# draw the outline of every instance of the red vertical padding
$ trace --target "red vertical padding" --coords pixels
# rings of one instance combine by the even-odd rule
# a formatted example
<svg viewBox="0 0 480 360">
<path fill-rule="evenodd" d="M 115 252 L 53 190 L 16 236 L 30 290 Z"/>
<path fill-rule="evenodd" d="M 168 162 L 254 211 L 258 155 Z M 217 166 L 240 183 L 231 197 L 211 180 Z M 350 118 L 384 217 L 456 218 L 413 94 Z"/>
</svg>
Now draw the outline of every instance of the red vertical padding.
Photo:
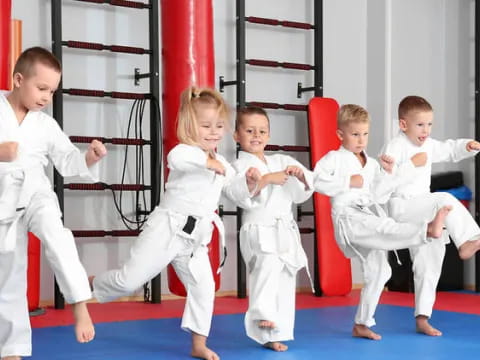
<svg viewBox="0 0 480 360">
<path fill-rule="evenodd" d="M 10 46 L 11 12 L 11 0 L 1 0 L 0 3 L 0 90 L 9 90 L 9 79 L 10 75 L 9 72 L 10 68 L 9 64 L 10 54 Z"/>
<path fill-rule="evenodd" d="M 27 289 L 28 307 L 30 312 L 39 308 L 40 290 L 40 255 L 41 247 L 39 239 L 34 235 L 32 233 L 28 233 L 28 255 L 27 278 Z"/>
<path fill-rule="evenodd" d="M 176 134 L 177 115 L 180 101 L 180 94 L 186 88 L 192 85 L 203 87 L 214 87 L 214 79 L 215 73 L 214 64 L 213 25 L 213 8 L 211 0 L 161 0 L 162 41 L 163 105 L 163 151 L 165 158 L 168 153 L 178 142 Z M 209 253 L 217 291 L 220 286 L 220 277 L 216 273 L 219 263 L 219 246 L 218 231 L 215 230 L 211 240 Z M 169 288 L 172 293 L 182 296 L 186 295 L 185 288 L 176 275 L 172 266 L 168 266 L 168 273 Z M 168 168 L 165 175 L 168 176 Z"/>
<path fill-rule="evenodd" d="M 318 253 L 318 267 L 320 283 L 320 287 L 323 294 L 329 296 L 348 294 L 351 290 L 352 286 L 352 277 L 350 260 L 346 258 L 336 244 L 333 225 L 331 215 L 331 207 L 329 197 L 315 192 L 314 198 L 315 216 L 316 238 Z M 338 103 L 333 99 L 316 97 L 309 102 L 308 110 L 311 156 L 312 165 L 314 166 L 318 160 L 328 152 L 339 148 L 340 141 L 336 134 L 337 124 L 337 114 L 339 107 Z"/>
</svg>

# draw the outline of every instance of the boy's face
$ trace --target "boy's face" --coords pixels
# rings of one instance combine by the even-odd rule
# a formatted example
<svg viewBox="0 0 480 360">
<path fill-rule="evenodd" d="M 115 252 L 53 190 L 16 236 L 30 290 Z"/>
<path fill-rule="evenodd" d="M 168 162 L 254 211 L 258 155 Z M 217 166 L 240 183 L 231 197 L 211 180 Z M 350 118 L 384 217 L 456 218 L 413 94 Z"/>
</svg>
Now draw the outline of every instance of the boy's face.
<svg viewBox="0 0 480 360">
<path fill-rule="evenodd" d="M 199 145 L 204 151 L 209 152 L 213 152 L 217 147 L 219 143 L 223 137 L 225 129 L 225 120 L 219 117 L 218 111 L 215 107 L 211 106 L 203 106 L 201 105 L 196 113 L 197 118 L 198 132 L 198 138 L 197 140 Z"/>
<path fill-rule="evenodd" d="M 342 128 L 337 130 L 337 135 L 341 141 L 344 148 L 356 154 L 360 154 L 366 147 L 368 143 L 369 127 L 369 122 L 363 123 L 350 123 Z"/>
<path fill-rule="evenodd" d="M 52 101 L 52 97 L 57 88 L 60 81 L 61 75 L 60 73 L 53 69 L 40 63 L 36 63 L 33 67 L 31 74 L 27 76 L 17 73 L 14 76 L 14 86 L 18 89 L 23 106 L 28 110 L 38 111 L 45 107 Z"/>
<path fill-rule="evenodd" d="M 399 124 L 400 128 L 414 145 L 421 146 L 426 140 L 430 136 L 433 123 L 433 111 L 417 111 L 408 113 L 404 119 L 400 119 Z"/>
<path fill-rule="evenodd" d="M 239 127 L 234 134 L 234 138 L 240 145 L 242 150 L 258 156 L 263 156 L 264 150 L 270 139 L 269 132 L 269 121 L 265 116 L 258 114 L 253 114 L 249 115 L 243 115 L 241 123 Z"/>
</svg>

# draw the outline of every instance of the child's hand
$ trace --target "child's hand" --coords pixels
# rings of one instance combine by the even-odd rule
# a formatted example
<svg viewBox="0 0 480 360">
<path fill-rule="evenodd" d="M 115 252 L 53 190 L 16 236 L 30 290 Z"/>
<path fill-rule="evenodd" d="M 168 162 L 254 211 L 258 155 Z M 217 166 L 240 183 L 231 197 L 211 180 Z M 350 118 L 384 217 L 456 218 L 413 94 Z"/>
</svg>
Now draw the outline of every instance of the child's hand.
<svg viewBox="0 0 480 360">
<path fill-rule="evenodd" d="M 90 167 L 104 157 L 107 153 L 106 146 L 105 148 L 104 144 L 99 141 L 95 139 L 90 143 L 88 147 L 86 155 L 85 155 L 87 166 Z"/>
<path fill-rule="evenodd" d="M 217 174 L 221 175 L 225 175 L 225 168 L 223 164 L 221 162 L 216 159 L 214 159 L 209 156 L 207 160 L 207 169 L 212 170 Z"/>
<path fill-rule="evenodd" d="M 19 142 L 10 141 L 6 142 L 0 143 L 0 161 L 6 162 L 10 162 L 15 160 L 17 158 L 18 152 L 18 143 Z"/>
<path fill-rule="evenodd" d="M 298 180 L 304 184 L 307 189 L 308 189 L 308 185 L 303 171 L 300 167 L 291 165 L 292 166 L 288 166 L 285 171 L 289 176 L 295 176 Z"/>
<path fill-rule="evenodd" d="M 382 167 L 386 172 L 391 174 L 392 173 L 395 161 L 394 158 L 385 154 L 384 154 L 379 157 L 380 164 Z"/>
<path fill-rule="evenodd" d="M 467 151 L 471 152 L 472 151 L 479 151 L 480 149 L 480 143 L 474 140 L 470 141 L 466 144 Z"/>
<path fill-rule="evenodd" d="M 258 189 L 259 181 L 261 180 L 262 176 L 260 172 L 257 168 L 252 167 L 247 170 L 247 171 L 245 175 L 246 176 L 246 180 L 249 192 L 252 193 L 255 189 L 256 191 L 254 195 L 258 195 Z"/>
<path fill-rule="evenodd" d="M 418 153 L 411 157 L 411 160 L 415 167 L 420 167 L 425 165 L 427 161 L 427 153 L 425 152 L 420 152 L 422 153 Z"/>
<path fill-rule="evenodd" d="M 355 174 L 357 175 L 352 175 L 350 179 L 350 187 L 353 188 L 362 188 L 363 186 L 363 177 L 359 174 Z"/>
<path fill-rule="evenodd" d="M 278 171 L 280 172 L 275 172 L 264 175 L 267 179 L 267 183 L 269 184 L 280 185 L 284 185 L 288 179 L 288 174 L 284 171 Z"/>
</svg>

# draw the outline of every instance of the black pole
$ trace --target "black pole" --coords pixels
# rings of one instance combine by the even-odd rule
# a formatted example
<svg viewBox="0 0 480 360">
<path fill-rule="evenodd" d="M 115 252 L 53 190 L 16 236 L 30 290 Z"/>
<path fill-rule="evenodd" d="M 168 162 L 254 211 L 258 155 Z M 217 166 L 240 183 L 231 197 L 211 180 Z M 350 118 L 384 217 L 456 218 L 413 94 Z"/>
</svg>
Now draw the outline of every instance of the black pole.
<svg viewBox="0 0 480 360">
<path fill-rule="evenodd" d="M 236 44 L 237 68 L 236 83 L 237 109 L 243 108 L 245 106 L 246 98 L 246 84 L 245 80 L 246 76 L 245 49 L 246 25 L 245 20 L 245 0 L 237 0 L 236 5 Z M 240 230 L 242 223 L 242 209 L 237 208 L 237 298 L 245 298 L 247 295 L 246 282 L 246 266 L 241 254 L 240 245 Z"/>
<path fill-rule="evenodd" d="M 323 97 L 323 0 L 315 0 L 314 3 L 314 81 L 315 91 L 314 93 L 316 97 Z"/>
<path fill-rule="evenodd" d="M 474 55 L 475 63 L 475 139 L 480 139 L 480 101 L 479 97 L 480 87 L 480 68 L 478 52 L 480 51 L 480 5 L 478 0 L 475 0 L 475 51 Z M 475 159 L 475 219 L 478 224 L 480 221 L 480 200 L 479 196 L 480 192 L 480 157 L 476 156 Z M 475 291 L 480 293 L 480 255 L 477 251 L 475 258 Z"/>
<path fill-rule="evenodd" d="M 52 0 L 51 8 L 52 22 L 52 52 L 62 65 L 62 19 L 61 0 Z M 62 80 L 61 78 L 58 88 L 53 97 L 53 116 L 61 128 L 63 129 L 63 107 Z M 54 169 L 54 190 L 58 198 L 60 208 L 62 215 L 64 212 L 64 188 L 63 177 Z M 60 291 L 56 281 L 54 278 L 54 307 L 57 309 L 63 309 L 65 306 L 65 301 Z"/>
<path fill-rule="evenodd" d="M 314 93 L 316 97 L 323 97 L 323 0 L 318 0 L 314 2 Z M 322 294 L 320 283 L 317 235 L 317 230 L 315 225 L 314 228 L 314 274 L 313 279 L 315 295 L 320 297 Z M 312 163 L 311 154 L 309 155 L 312 168 L 316 165 Z M 314 220 L 315 218 L 315 205 L 314 208 Z"/>
<path fill-rule="evenodd" d="M 160 166 L 162 160 L 160 154 L 160 110 L 156 108 L 159 107 L 159 16 L 159 0 L 151 0 L 149 12 L 149 25 L 150 37 L 149 39 L 151 52 L 150 57 L 150 93 L 152 97 L 150 104 L 151 159 L 151 183 L 152 187 L 151 194 L 151 209 L 152 211 L 159 202 L 160 186 L 160 179 L 161 175 Z M 152 303 L 161 303 L 161 277 L 159 273 L 151 282 L 151 299 Z"/>
</svg>

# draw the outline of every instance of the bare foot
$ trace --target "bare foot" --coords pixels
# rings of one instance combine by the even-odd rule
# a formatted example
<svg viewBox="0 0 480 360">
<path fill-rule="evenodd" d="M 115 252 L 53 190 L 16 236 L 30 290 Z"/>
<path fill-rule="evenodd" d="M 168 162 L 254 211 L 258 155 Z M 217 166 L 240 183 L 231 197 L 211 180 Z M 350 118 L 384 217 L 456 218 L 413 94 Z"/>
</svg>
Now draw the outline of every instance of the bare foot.
<svg viewBox="0 0 480 360">
<path fill-rule="evenodd" d="M 442 332 L 435 328 L 430 325 L 428 321 L 428 317 L 427 317 L 423 315 L 420 315 L 416 317 L 416 332 L 424 334 L 430 336 L 442 336 Z"/>
<path fill-rule="evenodd" d="M 271 349 L 278 352 L 283 352 L 287 350 L 288 348 L 288 346 L 280 342 L 268 342 L 263 345 L 263 346 L 269 349 Z"/>
<path fill-rule="evenodd" d="M 276 326 L 274 322 L 267 320 L 260 320 L 258 323 L 259 328 L 266 329 L 272 329 Z"/>
<path fill-rule="evenodd" d="M 359 324 L 355 324 L 352 331 L 352 336 L 374 340 L 380 340 L 382 336 L 374 332 L 368 327 L 364 325 Z"/>
<path fill-rule="evenodd" d="M 427 231 L 427 236 L 433 238 L 437 238 L 441 237 L 443 231 L 444 223 L 445 218 L 452 209 L 452 206 L 443 206 L 443 207 L 439 209 L 433 220 L 428 224 Z"/>
<path fill-rule="evenodd" d="M 90 290 L 93 291 L 93 282 L 95 278 L 95 276 L 90 276 L 89 275 L 88 280 L 90 286 Z"/>
<path fill-rule="evenodd" d="M 80 302 L 75 304 L 72 304 L 72 308 L 75 320 L 75 331 L 76 337 L 78 342 L 83 343 L 93 340 L 95 333 L 94 327 L 88 311 L 86 302 Z"/>
<path fill-rule="evenodd" d="M 220 360 L 220 357 L 213 351 L 206 346 L 206 337 L 202 335 L 192 332 L 192 347 L 191 356 L 197 358 L 208 360 Z"/>
<path fill-rule="evenodd" d="M 477 240 L 470 240 L 461 245 L 458 250 L 459 250 L 459 255 L 462 260 L 465 260 L 471 258 L 479 249 L 480 251 L 480 239 L 475 239 Z"/>
<path fill-rule="evenodd" d="M 21 360 L 21 357 L 19 356 L 5 356 L 7 357 L 2 357 L 1 360 Z"/>
</svg>

